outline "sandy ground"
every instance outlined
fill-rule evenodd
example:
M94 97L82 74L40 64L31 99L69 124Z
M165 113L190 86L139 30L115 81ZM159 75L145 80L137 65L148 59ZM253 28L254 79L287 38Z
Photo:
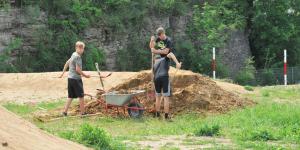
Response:
M58 78L61 72L49 72L47 73L0 73L0 102L19 102L23 103L30 102L36 103L34 102L48 101L60 99L67 97L67 74L62 78ZM137 74L133 72L114 72L110 77L103 79L104 83L106 89L113 87ZM96 77L92 77L88 79L84 78L83 79L85 93L96 95L96 88L101 88L100 80ZM216 81L217 85L226 90L233 93L240 94L244 94L250 92L247 91L241 86L229 83L218 81ZM96 72L87 72L93 76L97 76ZM107 72L103 72L103 74L107 74Z
M0 118L1 116L0 123L0 149L9 150L64 150L68 149L73 150L84 150L88 148L70 141L62 139L46 133L29 122L22 119L18 116L8 111L0 105Z
M131 145L138 146L145 149L167 149L166 147L169 147L169 149L175 148L178 148L182 150L186 150L207 149L228 149L228 147L233 148L231 149L236 149L235 146L230 139L228 139L220 137L217 138L213 137L198 137L182 135L172 135L170 136L148 136L141 140L132 142L130 141L125 141L123 142L129 145Z
M234 93L239 95L242 94L248 94L253 92L249 91L248 91L242 86L230 83L219 81L215 81L217 84L219 86L223 89L229 92Z
M0 73L0 103L10 102L27 103L27 102L34 103L44 101L48 101L60 99L65 99L67 96L67 75L62 78L58 78L61 72L52 72L48 73ZM46 133L30 123L24 120L0 106L0 149L6 149L10 150L14 149L31 150L56 149L54 150L66 149L70 149L74 150L79 149L81 150L88 149L83 146L54 136ZM130 72L114 72L111 77L104 79L105 89L109 89L119 84L136 75L138 73ZM85 93L96 95L96 88L102 88L98 77L93 77L89 79L83 79ZM243 87L228 83L217 81L217 85L228 91L240 94L247 92ZM89 72L92 76L97 76L97 72ZM103 72L103 74L107 74L107 72Z
M65 74L64 78L58 78L61 72L53 72L49 73L4 73L0 74L0 102L33 102L33 103L37 102L55 100L67 97L67 74ZM115 72L108 78L103 79L104 83L105 89L108 89L129 78L135 74L130 72L122 73L124 72ZM88 79L84 78L83 79L85 93L96 95L96 88L101 88L100 79L97 77L92 77ZM98 76L96 72L90 72L88 73L94 76ZM103 72L103 74L107 74L107 72Z

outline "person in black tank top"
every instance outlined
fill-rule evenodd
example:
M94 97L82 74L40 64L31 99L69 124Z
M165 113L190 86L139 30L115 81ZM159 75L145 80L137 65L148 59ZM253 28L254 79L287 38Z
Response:
M157 32L158 38L156 39L152 35L151 40L149 46L150 44L151 52L156 55L155 56L156 59L153 68L154 77L154 81L156 96L156 102L155 107L156 111L155 113L155 117L160 117L160 108L162 98L164 101L164 107L165 119L170 119L169 112L169 98L171 95L171 90L169 78L169 74L170 58L176 62L176 67L179 68L181 67L181 63L179 63L175 56L172 52L174 50L173 45L171 40L167 35L166 37L165 30L161 27L156 30L158 31Z

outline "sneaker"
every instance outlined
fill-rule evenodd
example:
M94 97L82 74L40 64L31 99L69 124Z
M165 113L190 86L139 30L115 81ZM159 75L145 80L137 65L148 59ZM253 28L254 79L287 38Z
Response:
M160 112L154 112L154 118L160 118Z
M67 113L66 112L62 112L62 116L65 117L67 116Z
M169 114L165 114L165 120L169 122L173 122L173 121Z
M82 113L81 116L82 118L88 115L86 112L84 113Z

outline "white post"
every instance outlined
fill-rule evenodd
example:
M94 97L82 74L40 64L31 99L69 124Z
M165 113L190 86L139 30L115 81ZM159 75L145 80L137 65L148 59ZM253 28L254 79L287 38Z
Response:
M216 77L216 62L215 51L215 47L213 47L213 78L215 81Z
M284 84L286 87L287 83L287 51L285 48L284 53Z

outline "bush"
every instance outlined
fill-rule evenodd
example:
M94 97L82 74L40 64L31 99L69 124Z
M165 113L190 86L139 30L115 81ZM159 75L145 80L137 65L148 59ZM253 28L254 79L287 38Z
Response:
M244 88L248 91L254 91L254 88L251 86L245 86Z
M189 69L195 71L200 71L197 64L199 61L199 59L196 59L200 57L200 55L195 49L192 42L189 40L179 40L181 41L177 41L175 45L175 50L176 50L175 54L179 61L183 62L183 69Z
M219 135L220 130L220 126L219 125L215 125L209 126L206 124L202 126L201 125L200 129L197 130L195 134L197 136L212 136Z
M266 130L261 130L263 131L259 131L251 133L251 140L266 141L272 140L276 140L272 134L272 133Z
M235 80L238 84L243 85L254 85L255 77L255 68L253 64L254 64L253 58L249 58L245 60L245 66L238 74L235 78Z
M100 66L101 63L102 65L105 59L104 52L104 50L100 49L97 48L92 45L91 46L87 46L84 56L85 65L86 70L92 71L96 71L95 65L96 61Z
M137 35L133 35L131 38L125 49L119 49L117 53L117 65L119 70L133 71L137 71L146 69L150 69L151 65L151 52L147 46L148 45L148 41L143 40L145 39L140 39Z
M11 59L10 57L12 52L17 49L19 49L22 45L22 39L18 38L17 38L13 40L8 44L8 46L3 50L4 51L0 53L0 72L18 72L18 71L17 67L12 64Z
M80 128L78 132L77 132L75 136L76 136L77 140L81 143L85 144L86 145L92 145L101 149L112 149L112 147L110 144L111 140L112 140L104 130L100 128L96 127L92 127L91 125L87 124L83 124Z
M261 78L259 84L262 85L272 85L276 84L277 81L274 73L272 70L273 69L265 69L261 75Z
M84 124L80 126L79 130L72 132L71 131L67 132L60 133L60 136L67 139L71 140L76 141L87 146L93 147L94 148L98 150L119 150L126 149L124 145L118 142L113 140L107 132L102 129L98 127L94 127L88 124Z

